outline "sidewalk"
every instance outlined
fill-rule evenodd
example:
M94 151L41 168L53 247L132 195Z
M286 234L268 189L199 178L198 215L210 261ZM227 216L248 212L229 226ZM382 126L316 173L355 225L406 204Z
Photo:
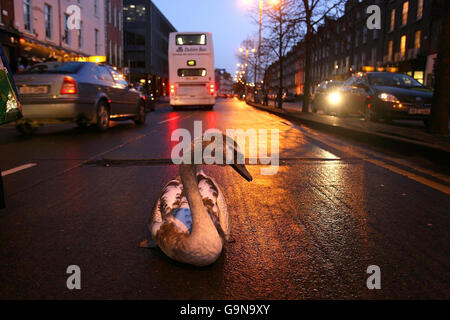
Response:
M349 132L373 136L422 147L450 154L450 135L436 135L430 134L425 131L425 127L407 127L384 123L368 122L360 118L340 117L311 113L303 113L301 103L284 103L282 110L274 107L273 101L269 101L269 106L265 106L247 101L248 105L282 116L297 119L305 123L313 124Z

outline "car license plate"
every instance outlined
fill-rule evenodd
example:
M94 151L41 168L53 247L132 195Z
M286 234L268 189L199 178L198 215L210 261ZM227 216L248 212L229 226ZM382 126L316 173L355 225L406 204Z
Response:
M48 86L20 86L19 89L19 93L22 94L26 95L29 94L44 94L48 93Z
M431 108L410 108L408 113L412 115L430 115L431 113Z

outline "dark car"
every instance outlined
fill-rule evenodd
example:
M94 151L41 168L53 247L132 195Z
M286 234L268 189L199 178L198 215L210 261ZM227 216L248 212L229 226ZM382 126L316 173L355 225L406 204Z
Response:
M86 126L90 124L95 124L100 132L108 129L110 119L118 120L127 119L132 119L139 124L145 123L145 101L140 93L131 89L122 75L113 68L107 65L88 62L48 62L35 65L14 77L18 88L23 114L23 118L16 124L16 128L22 133L31 134L37 126L50 123L76 123L80 126Z
M283 101L288 102L295 102L296 100L296 96L293 94L289 92L283 94Z
M336 111L334 105L340 102L339 100L339 96L337 93L339 88L344 83L341 81L332 80L328 80L320 83L316 88L314 94L312 98L312 111L316 112L319 110L323 110L326 114L330 114L332 111Z
M139 85L134 87L137 91L141 93L142 96L145 101L146 105L146 110L153 112L155 111L155 98L153 94L154 93L149 92L144 86Z
M371 72L367 73L360 73L350 78L341 89L342 99L341 106L345 112L359 112L363 114L366 120L375 121L382 119L389 121L393 119L411 119L422 120L427 124L431 110L431 106L433 98L433 92L425 87L415 79L409 76L404 74L384 72Z

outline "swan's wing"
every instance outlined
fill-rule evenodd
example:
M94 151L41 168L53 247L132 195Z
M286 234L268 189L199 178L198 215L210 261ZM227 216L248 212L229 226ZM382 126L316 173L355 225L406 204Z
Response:
M224 196L218 185L213 178L209 177L201 170L197 175L199 191L202 197L205 206L210 214L211 217L218 228L219 233L223 232L225 237L229 237L231 226L226 204Z
M154 206L152 212L149 223L149 227L152 235L156 234L163 222L165 220L170 216L173 208L177 208L180 206L182 191L183 193L183 186L179 178L177 178L168 182L163 189Z

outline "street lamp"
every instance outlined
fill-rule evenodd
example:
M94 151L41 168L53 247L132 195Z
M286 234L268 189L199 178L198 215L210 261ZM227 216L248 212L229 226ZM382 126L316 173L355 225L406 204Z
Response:
M254 48L247 48L249 47L244 48L240 47L239 50L239 52L244 53L245 51L246 60L245 67L245 71L244 68L244 64L241 64L241 70L242 68L241 74L245 74L247 70L248 65L249 55L250 52L255 53L256 51L256 49ZM247 91L247 84L246 87L246 96L248 96ZM256 70L256 65L255 67L255 72ZM255 73L255 78L256 76L256 71Z
M258 78L257 78L260 72L261 62L261 55L262 33L262 23L264 4L264 0L259 0L259 32L258 47L257 51L258 51L257 63L255 66L255 76L254 74L255 81L253 82L257 83L258 82ZM269 5L273 7L279 5L281 0L267 0L269 4ZM245 5L250 5L253 1L251 0L243 0Z

